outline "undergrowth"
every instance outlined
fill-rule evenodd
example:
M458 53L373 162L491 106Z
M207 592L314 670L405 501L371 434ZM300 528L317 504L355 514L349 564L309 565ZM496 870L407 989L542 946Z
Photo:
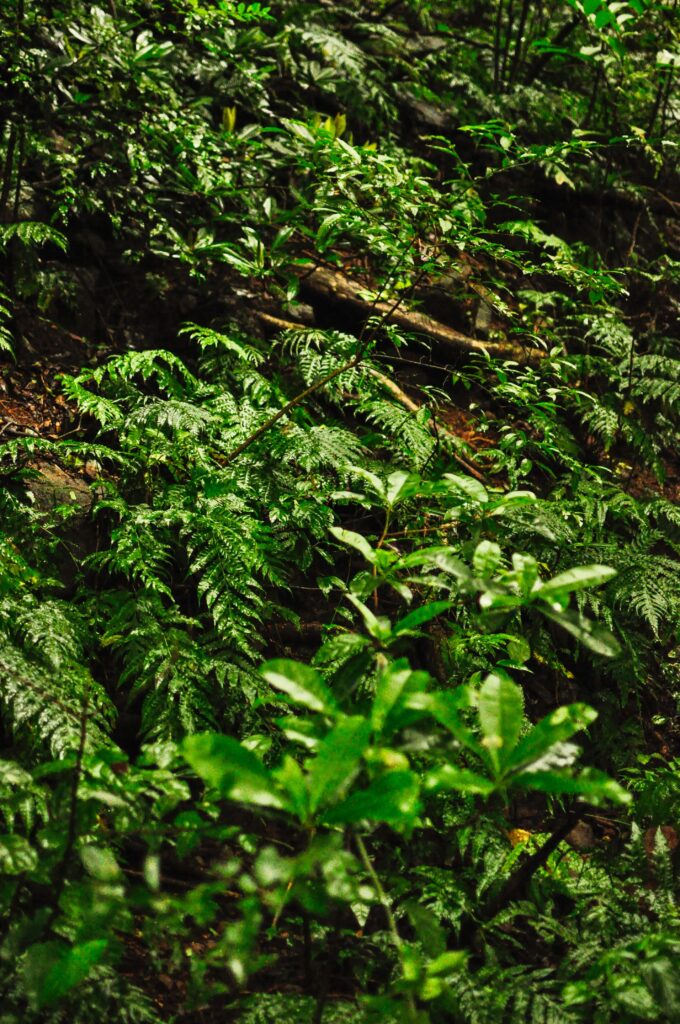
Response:
M571 1024L678 1020L678 916L680 512L677 505L680 384L677 283L677 7L663 2L466 3L210 3L121 0L103 6L11 0L0 13L4 110L0 141L0 345L12 373L60 367L59 404L72 412L66 435L2 423L0 562L0 814L0 1023L239 1021Z

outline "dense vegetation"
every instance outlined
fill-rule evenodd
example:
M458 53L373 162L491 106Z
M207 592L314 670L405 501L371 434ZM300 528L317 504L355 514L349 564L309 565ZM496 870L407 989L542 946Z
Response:
M450 0L281 0L270 7L227 0L4 0L0 14L0 286L2 530L0 534L0 811L0 1024L207 1022L562 1024L680 1020L678 834L680 827L680 334L680 13L676 0Z

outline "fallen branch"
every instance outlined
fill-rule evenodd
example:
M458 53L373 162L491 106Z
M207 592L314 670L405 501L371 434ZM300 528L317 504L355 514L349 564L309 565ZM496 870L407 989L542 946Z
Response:
M422 408L414 401L390 378L373 368L368 368L368 373L380 382L395 398L403 407L414 413L418 413ZM482 483L486 482L482 473L454 451L451 457L469 473ZM437 435L444 434L459 444L460 439L451 431L439 423L433 424L434 431Z
M523 362L534 362L543 358L544 352L535 349L527 350L511 344L486 342L468 336L422 313L397 306L391 310L388 303L379 301L372 302L362 297L363 288L360 284L335 271L319 266L301 282L303 289L312 292L315 296L342 302L350 306L361 316L381 315L385 322L392 323L409 332L425 335L437 343L462 350L482 353L503 358L510 358Z
M544 867L550 855L575 826L583 812L577 807L572 807L557 825L551 834L538 850L530 855L524 855L519 861L514 870L499 890L494 894L476 911L465 916L460 927L460 945L468 945L472 940L475 930L491 921L515 899L522 899L531 880L540 868Z
M370 340L370 336L395 312L402 300L398 299L391 305L378 302L385 286L384 284L370 309L375 310L379 304L383 309L377 325L373 325L364 339L364 335L369 321L367 320L358 337L356 354L352 358L324 376L318 379L293 398L247 437L223 459L222 464L227 465L236 459L254 443L274 426L281 419L306 399L327 385L345 372L356 367L362 362Z
M414 414L419 412L422 407L407 395L391 378L372 367L368 367L367 372L381 383L403 407ZM265 323L279 330L309 330L305 325L286 320L258 310L257 315ZM453 451L452 456L456 462L482 483L486 482L481 472L473 466L457 453ZM433 432L437 435L444 434L450 438L456 443L460 443L460 438L446 427L433 420Z

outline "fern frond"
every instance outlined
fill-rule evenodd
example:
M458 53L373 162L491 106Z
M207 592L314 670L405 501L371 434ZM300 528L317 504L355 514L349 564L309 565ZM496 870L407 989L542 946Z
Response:
M82 665L70 662L59 665L59 672L42 666L7 640L0 655L0 705L3 717L12 732L26 736L32 744L45 743L54 757L63 757L78 747L84 718L87 749L95 750L111 744L109 737L115 714L114 709L104 689Z

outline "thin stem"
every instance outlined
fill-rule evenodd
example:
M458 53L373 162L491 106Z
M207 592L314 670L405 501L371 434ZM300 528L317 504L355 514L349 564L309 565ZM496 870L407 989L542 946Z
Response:
M19 129L19 137L15 184L12 214L11 221L16 222L19 218L19 212L21 196L21 173L24 160L25 140L25 130L22 124Z
M0 221L4 222L10 218L6 214L8 214L8 203L11 196L14 161L14 156L17 140L18 131L15 123L11 123L9 129L9 133L2 175L2 188L0 194Z
M312 384L292 399L251 434L225 457L222 465L227 465L236 459L255 442L272 428L283 417L307 398L321 389L345 372L360 364L370 343L372 336L392 315L397 308L403 303L405 296L401 295L381 317L378 326L374 325L366 338L364 336L369 324L368 319L359 335L357 353L349 360ZM373 308L379 302L388 282L401 265L401 261L382 285L373 303ZM400 261L413 243L411 241L402 254ZM413 291L419 282L423 271L413 285Z
M532 63L529 67L526 75L525 84L530 86L537 79L546 66L554 56L557 48L561 47L580 24L580 16L576 15L569 22L565 23L552 41L551 48L539 55Z
M523 41L527 22L528 15L531 4L531 0L524 0L521 12L517 31L513 56L510 69L509 81L513 83L516 79L523 55L524 51Z
M311 385L292 399L281 409L267 420L226 456L223 464L228 464L232 462L262 436L266 433L284 416L308 397L325 386L343 373L355 367L361 362L364 352L362 348L354 357Z
M70 797L66 839L61 863L54 886L53 906L48 923L48 927L52 925L59 909L59 902L65 886L69 860L75 846L77 822L78 798L87 733L88 711L88 695L86 692L80 722L80 732Z
M507 83L507 78L508 64L510 45L514 23L514 0L508 0L507 20L507 24L503 47L502 62L500 75L501 83L503 89Z
M403 957L404 943L399 933L396 921L392 909L391 902L384 889L377 873L370 859L362 838L359 834L355 833L354 838L362 863L371 880L387 918L389 930L395 947L403 964ZM409 1016L413 1024L417 1024L418 1016L414 998L412 993L406 992L406 1000Z
M502 22L503 0L497 0L496 13L494 31L494 91L498 92L500 84L500 52L501 40Z

